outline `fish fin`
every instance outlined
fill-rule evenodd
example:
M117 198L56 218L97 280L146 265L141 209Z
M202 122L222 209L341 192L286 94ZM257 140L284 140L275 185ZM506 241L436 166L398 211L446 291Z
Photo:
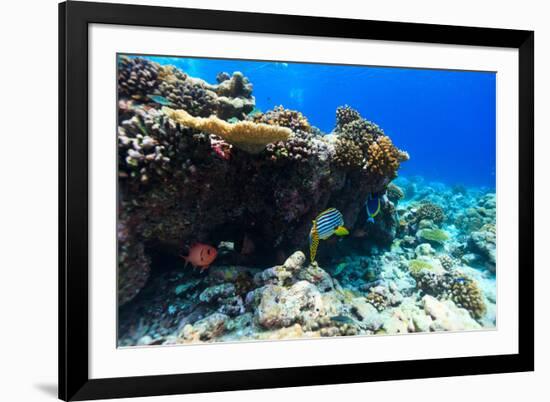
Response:
M377 207L376 211L371 215L374 217L378 215L381 209L381 203L380 198L378 198Z
M368 218L367 221L371 223L374 223L375 222L373 217L372 216Z
M189 261L188 256L184 256L180 255L180 256L184 261L185 259L185 263L184 267L187 267L189 263Z

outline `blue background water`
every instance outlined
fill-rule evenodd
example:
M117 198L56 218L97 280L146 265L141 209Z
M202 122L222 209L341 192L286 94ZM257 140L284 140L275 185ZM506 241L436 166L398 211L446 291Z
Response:
M217 73L240 71L253 82L257 108L264 111L282 104L285 108L301 110L310 123L329 133L335 125L335 111L338 106L347 104L360 111L362 116L380 125L397 146L409 152L412 160L403 164L400 175L421 175L428 179L441 181L451 184L495 187L496 137L496 73L476 72L333 65L166 57L148 57L156 62L175 65L190 75L214 83Z

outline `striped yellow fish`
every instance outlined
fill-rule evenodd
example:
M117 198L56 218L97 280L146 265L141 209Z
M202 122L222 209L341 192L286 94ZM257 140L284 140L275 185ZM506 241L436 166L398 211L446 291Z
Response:
M349 234L348 230L344 226L343 214L335 208L329 208L318 215L316 219L313 222L312 228L309 235L310 249L310 256L311 262L315 261L316 254L320 239L325 240L335 234L338 236L343 236Z

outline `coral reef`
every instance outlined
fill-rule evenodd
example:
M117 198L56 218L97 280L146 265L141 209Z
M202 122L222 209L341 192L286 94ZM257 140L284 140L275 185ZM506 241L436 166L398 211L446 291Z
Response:
M179 109L184 109L192 115L203 117L207 117L213 114L223 119L235 118L242 119L255 108L255 100L252 94L252 85L242 73L236 71L231 77L227 74L227 79L222 80L216 85L189 76L176 67L168 65L162 65L144 58L136 57L120 56L118 62L118 77L119 97L125 97L147 103L154 103L157 96L164 98L163 104Z
M262 113L256 109L252 83L241 73L219 73L214 84L192 77L175 66L165 66L140 57L119 57L118 69L118 258L119 346L150 345L386 334L487 328L496 326L496 198L493 190L435 183L418 177L396 177L402 162L408 159L383 130L347 105L336 109L336 125L329 135L320 131L299 111L278 106ZM312 219L330 207L340 210L350 236L324 239L315 263L306 258ZM184 266L181 256L198 241L217 249L217 257L203 273ZM380 195L380 211L372 222L364 207L370 194Z

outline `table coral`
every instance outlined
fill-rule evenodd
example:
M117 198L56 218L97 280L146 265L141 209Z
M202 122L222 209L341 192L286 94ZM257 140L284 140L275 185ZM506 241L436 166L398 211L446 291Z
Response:
M165 107L163 109L170 118L185 126L219 136L236 147L253 154L258 153L265 149L266 145L273 142L286 140L293 132L288 128L246 121L242 121L232 124L213 116L207 118L195 117L192 116L184 110L175 110Z

